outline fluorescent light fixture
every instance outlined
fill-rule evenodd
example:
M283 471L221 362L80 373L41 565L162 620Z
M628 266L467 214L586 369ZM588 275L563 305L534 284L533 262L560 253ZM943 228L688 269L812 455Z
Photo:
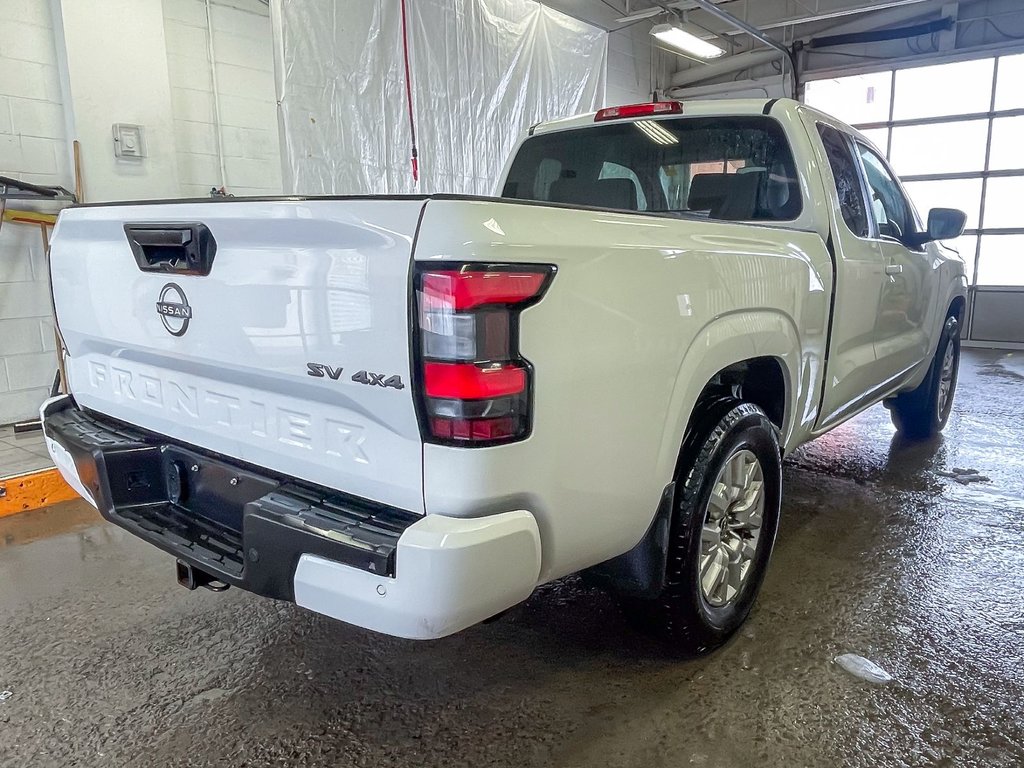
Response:
M674 135L656 122L648 120L640 120L634 123L638 129L646 135L653 142L661 145L668 146L679 143L679 139Z
M651 35L667 45L680 51L705 59L709 59L719 57L725 53L724 49L676 26L671 24L657 24L651 30Z

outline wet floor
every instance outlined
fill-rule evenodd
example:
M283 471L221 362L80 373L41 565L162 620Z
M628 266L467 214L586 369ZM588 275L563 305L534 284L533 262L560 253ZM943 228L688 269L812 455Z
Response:
M749 623L729 645L706 659L679 660L628 630L612 600L570 579L544 588L504 619L431 644L385 638L234 590L221 595L175 587L171 559L95 518L81 504L0 521L0 765L7 766L586 766L1020 766L1024 758L1024 354L966 352L955 413L944 437L930 444L906 445L895 439L886 412L879 406L802 450L787 463L782 526L766 583ZM839 669L832 659L849 651L872 659L895 678L886 685L871 685ZM975 470L988 481L961 484L952 470Z

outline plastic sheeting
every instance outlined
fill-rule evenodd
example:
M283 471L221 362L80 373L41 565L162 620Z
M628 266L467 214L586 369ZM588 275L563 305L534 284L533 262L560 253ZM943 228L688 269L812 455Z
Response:
M529 0L407 0L414 109L420 161L420 185L412 181L410 128L406 102L399 0L272 0L285 189L295 194L434 193L493 194L506 158L520 134L537 121L598 109L604 99L607 46L607 33Z

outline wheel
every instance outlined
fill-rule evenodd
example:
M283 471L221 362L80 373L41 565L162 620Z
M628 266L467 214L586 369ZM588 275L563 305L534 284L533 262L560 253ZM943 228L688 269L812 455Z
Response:
M760 587L777 531L781 497L781 458L776 429L762 410L754 405L731 399L714 404L688 439L676 480L677 504L673 515L664 590L653 600L633 600L626 605L629 615L643 627L669 640L678 650L690 654L706 653L723 644L746 619Z
M900 434L912 439L925 439L933 437L945 427L951 410L956 388L960 356L960 332L958 320L950 315L945 321L937 349L926 378L915 390L901 394L886 402L893 423Z

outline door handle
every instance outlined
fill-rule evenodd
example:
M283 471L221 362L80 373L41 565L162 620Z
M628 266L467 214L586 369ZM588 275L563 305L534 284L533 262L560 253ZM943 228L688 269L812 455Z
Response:
M885 274L892 276L902 274L903 270L903 265L899 264L890 264L885 266Z
M123 228L140 270L148 272L159 272L205 276L210 273L217 246L214 238L208 227L201 223L126 223Z

